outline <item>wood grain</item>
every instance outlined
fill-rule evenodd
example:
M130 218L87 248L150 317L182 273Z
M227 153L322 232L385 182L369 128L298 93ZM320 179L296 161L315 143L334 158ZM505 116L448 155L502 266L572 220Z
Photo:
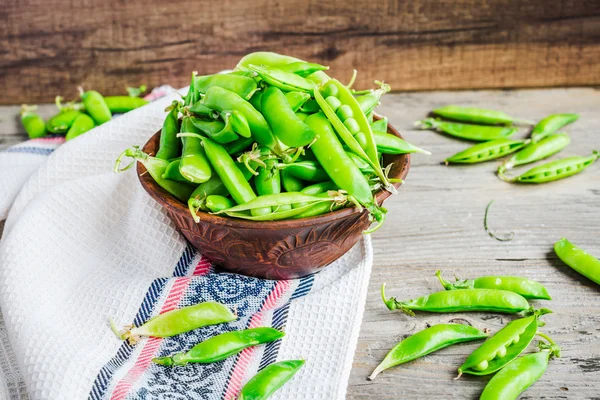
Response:
M5 22L0 25L0 104L52 101L56 94L74 98L77 84L108 94L123 93L126 86L147 83L150 87L166 83L178 87L186 85L192 69L206 74L233 67L240 57L250 51L273 50L329 64L335 76L349 78L354 67L360 71L358 85L367 86L374 78L387 80L395 90L404 90L592 85L600 83L600 2L589 0L454 0L382 1L377 2L321 0L271 2L267 0L210 2L206 1L112 0L97 2L74 0L66 5L58 0L5 0L1 14Z
M360 337L350 378L347 398L351 400L382 399L476 399L488 379L465 376L455 382L456 369L477 344L460 344L384 372L371 383L366 378L396 342L430 324L453 321L470 323L480 328L489 327L494 332L514 317L484 313L436 315L421 313L415 318L387 311L381 302L378 291L381 283L387 282L389 294L404 298L416 297L441 289L433 274L439 267L449 279L454 273L466 278L490 274L516 274L540 280L549 290L554 300L533 304L551 308L555 313L543 317L548 324L544 328L563 348L562 358L552 361L546 374L522 398L571 399L597 399L600 379L600 288L572 271L558 260L552 251L553 242L564 236L596 255L600 255L600 162L593 165L580 175L562 181L536 186L511 185L497 179L493 173L499 162L493 161L479 165L447 167L440 164L441 160L465 148L471 144L433 132L412 130L412 122L426 115L432 108L449 103L469 104L498 109L518 117L538 120L551 113L578 112L581 119L564 130L572 136L572 144L553 159L570 155L584 155L600 147L598 128L600 124L600 90L584 89L411 93L387 95L379 109L408 141L433 152L432 156L414 155L410 172L398 195L385 203L389 211L387 223L373 235L374 263ZM490 211L489 220L490 228L499 233L515 231L514 241L502 243L492 239L483 231L483 215L486 204L494 198L495 202ZM8 108L0 106L0 118L12 118ZM514 137L526 136L526 129Z

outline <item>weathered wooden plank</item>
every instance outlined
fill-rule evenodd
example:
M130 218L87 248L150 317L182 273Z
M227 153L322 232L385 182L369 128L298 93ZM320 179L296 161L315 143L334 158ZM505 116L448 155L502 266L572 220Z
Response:
M349 77L353 68L360 70L358 85L368 85L374 78L385 79L397 90L588 85L600 83L600 44L597 39L600 32L600 2L580 0L435 1L431 0L370 2L325 0L293 1L213 2L181 0L176 3L108 0L104 2L73 1L65 8L58 0L8 0L2 10L7 22L0 27L0 89L3 93L0 104L51 101L55 95L76 96L76 85L91 87L107 94L122 93L125 86L146 83L151 86L168 83L174 86L184 86L192 69L204 74L232 67L240 57L250 51L268 49L330 64L336 77Z

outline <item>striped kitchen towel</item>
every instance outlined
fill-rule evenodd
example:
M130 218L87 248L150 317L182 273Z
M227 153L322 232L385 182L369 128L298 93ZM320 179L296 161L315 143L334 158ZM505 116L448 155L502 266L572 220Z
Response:
M119 174L112 173L114 161L122 150L136 144L141 146L161 127L165 114L164 109L177 95L172 94L113 120L55 150L30 177L12 204L0 246L0 305L13 355L30 399L234 399L247 379L272 362L288 359L305 359L307 365L272 398L277 399L344 399L363 312L372 260L370 240L367 235L349 252L316 275L295 280L275 281L246 277L216 269L184 240L161 207L141 187L133 170ZM208 300L216 300L236 309L239 318L234 322L201 328L188 333L165 339L147 338L132 346L114 337L106 322L111 315L119 325L139 324L163 312ZM170 368L152 364L151 358L186 350L199 342L222 332L256 326L272 326L287 333L280 341L245 350L238 355L217 363Z

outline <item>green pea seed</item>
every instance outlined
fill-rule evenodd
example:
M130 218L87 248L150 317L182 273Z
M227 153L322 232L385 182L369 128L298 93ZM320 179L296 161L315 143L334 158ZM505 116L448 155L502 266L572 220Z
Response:
M336 110L336 114L340 119L341 121L345 121L346 119L351 118L354 116L352 109L349 105L345 104L341 106Z
M486 369L487 369L489 364L487 360L485 360L474 366L473 365L473 369L478 371L482 371Z
M340 100L336 97L332 96L330 96L325 99L326 101L330 106L334 112L342 105Z
M324 97L334 96L335 97L338 95L339 91L337 87L333 83L329 83L323 88L322 92Z
M505 346L503 346L498 349L495 356L496 358L500 358L506 356L507 352L507 350Z
M353 118L348 118L343 122L346 127L353 135L358 134L356 133L360 132L360 128L358 122Z

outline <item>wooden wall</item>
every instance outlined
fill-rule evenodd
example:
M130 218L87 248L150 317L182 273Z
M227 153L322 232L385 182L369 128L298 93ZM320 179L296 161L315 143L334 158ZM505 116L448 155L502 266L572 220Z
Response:
M250 51L272 50L331 65L333 76L348 80L353 68L359 69L359 83L364 86L374 79L384 79L396 90L600 85L600 0L386 0L377 1L337 0L169 1L161 0L0 0L0 104L51 101L57 93L74 97L77 84L96 89L106 94L122 93L125 86L143 83L153 86L165 83L178 87L186 85L192 69L204 74L233 67L239 58Z

